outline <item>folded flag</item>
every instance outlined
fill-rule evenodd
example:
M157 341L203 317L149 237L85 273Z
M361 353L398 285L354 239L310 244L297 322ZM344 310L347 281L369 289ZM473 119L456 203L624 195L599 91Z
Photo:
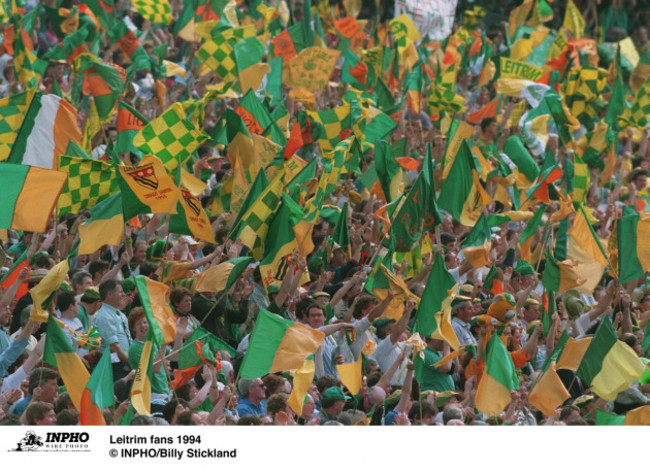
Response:
M20 164L2 163L0 167L0 185L4 188L0 197L0 228L10 229L40 233L45 233L52 212L65 183L67 176L64 172Z
M49 94L36 93L31 102L24 120L13 145L7 161L11 163L19 163L49 169L54 168L55 157L66 153L69 141L80 144L82 135L77 123L77 112L73 106L58 96Z
M133 278L139 295L141 304L143 308L149 324L149 331L152 335L155 342L158 346L165 344L173 343L176 335L176 317L169 304L169 294L170 288L165 284L152 280L147 277L139 275Z
M472 265L476 269L490 264L491 234L491 230L487 222L486 216L482 213L478 220L466 238L462 245L462 252L464 256Z
M304 213L301 207L286 194L282 194L282 202L270 225L264 245L264 256L260 263L259 269L264 287L266 288L273 282L282 281L290 269L297 269L291 265L290 260L292 253L299 251L301 256L305 256L312 251L314 247L311 238L312 225L304 220ZM307 273L302 273L300 284L310 281Z
M490 340L487 347L487 359L485 372L482 377L477 389L475 403L477 409L488 416L498 416L510 402L510 398L511 391L519 390L519 381L513 361L499 335L495 334Z
M90 377L90 375L80 358L75 351L70 340L63 331L57 320L52 314L47 319L47 334L43 356L43 361L57 368L72 402L77 410L81 411L82 397Z
M639 213L632 211L617 220L616 226L616 230L614 234L617 241L615 245L617 253L619 278L619 282L624 283L635 279L639 279L643 277L645 272L650 270L650 248L646 242L648 236L650 236L650 212L643 211Z
M438 202L439 207L449 212L453 217L464 225L473 227L478 220L484 206L489 203L490 199L480 183L472 154L466 141L462 141L461 145L448 173L447 177L443 183Z
M138 133L149 121L145 118L134 108L120 100L118 104L117 127L117 137L115 147L115 152L120 153L130 151L134 149L133 144L133 140Z
M91 208L90 212L91 216L83 225L79 226L80 243L78 249L78 255L91 254L100 249L104 245L119 246L124 236L124 219L122 205L122 197L121 193L116 193Z
M195 292L211 292L216 293L229 290L250 263L254 262L253 257L239 257L222 262L203 271L199 276L194 285Z
M542 101L546 92L550 90L550 86L540 83L534 82L529 80L512 78L499 78L497 81L497 94L504 96L524 99L529 103L531 107L536 108Z
M104 353L92 373L82 393L80 407L80 425L104 425L106 424L103 414L103 410L114 405L113 373L110 354Z
M569 289L577 287L585 283L586 279L580 276L577 270L577 261L568 259L563 261L558 261L550 252L546 252L546 262L544 272L542 276L542 283L547 290L558 292L563 292Z
M451 314L450 309L443 309L443 303L449 296L448 292L455 286L455 281L453 277L447 270L442 255L438 252L430 273L418 307L415 319L415 330L426 338L436 338L444 340L448 342L452 348L458 349L459 342L451 325Z
M326 336L321 332L301 324L284 319L261 308L251 336L249 345L244 357L239 374L243 378L251 379L261 377L267 374L282 371L287 371L301 368L307 356L314 354Z
M65 259L49 270L45 277L34 287L29 291L33 301L30 314L30 320L42 322L48 321L48 317L53 318L42 308L48 299L61 285L64 281L69 269L68 259Z
M216 244L210 221L205 211L202 207L201 202L192 195L184 186L180 186L180 195L177 206L177 214L170 215L169 224L169 230L174 233L190 235L197 239L205 241L212 244Z
M304 361L303 366L293 372L293 385L290 397L287 402L293 411L299 416L301 415L306 395L312 383L315 372L315 365L313 355L309 355Z
M124 90L126 85L126 71L121 67L117 65L96 61L86 55L82 55L81 60L80 71L84 71L83 90L83 94L93 96L95 105L101 122L107 122L112 116L118 101Z

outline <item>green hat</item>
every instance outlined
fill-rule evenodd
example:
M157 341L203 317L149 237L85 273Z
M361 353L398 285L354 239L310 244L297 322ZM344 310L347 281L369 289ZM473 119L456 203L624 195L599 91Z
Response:
M59 289L66 292L71 292L72 290L69 284L65 282L64 282L60 284Z
M321 396L321 400L347 400L352 397L345 395L343 391L338 387L329 387Z
M451 305L452 307L464 302L469 301L473 300L472 299L471 297L463 295L457 295L452 301Z
M156 240L153 244L148 246L146 251L146 255L148 260L157 261L161 260L165 250L167 244L166 240Z
M124 292L127 293L135 289L136 285L134 279L130 278L121 281L121 284Z
M531 297L530 297L524 301L524 307L528 307L532 305L540 305L539 301Z
M535 274L535 271L533 267L526 261L522 259L519 259L514 270L516 271L523 276L528 275Z
M376 329L381 328L385 326L391 322L393 320L386 318L380 318L372 323L372 326Z
M640 175L643 175L648 176L648 171L644 169L640 168L636 168L630 172L627 177L626 180L627 183L630 183Z
M81 297L81 301L88 303L92 303L101 300L100 294L98 289L96 288L85 288Z
M276 293L278 293L280 290L281 283L279 282L272 282L267 288L267 293L268 295Z

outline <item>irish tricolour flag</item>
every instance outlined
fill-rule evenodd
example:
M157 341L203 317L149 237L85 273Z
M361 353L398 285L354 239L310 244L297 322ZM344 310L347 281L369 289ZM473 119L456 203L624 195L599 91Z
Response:
M79 145L81 141L81 132L77 123L77 112L73 106L56 95L36 93L29 107L24 121L20 129L8 159L8 163L17 163L49 169L54 168L54 156L65 154L70 139Z

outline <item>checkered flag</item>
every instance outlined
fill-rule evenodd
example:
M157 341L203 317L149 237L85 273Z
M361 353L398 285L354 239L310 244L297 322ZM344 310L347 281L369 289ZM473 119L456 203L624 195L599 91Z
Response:
M57 204L59 216L68 213L76 214L93 206L119 191L119 185L115 175L115 169L111 164L96 160L90 160L83 158L62 155L57 158L57 169L68 173L68 177L65 183Z
M274 215L277 210L282 197L282 192L284 188L284 176L285 170L281 169L275 176L268 186L262 193L258 199L248 208L241 208L245 211L239 227L235 227L229 237L235 239L240 238L245 245L250 248L253 256L256 260L261 260L264 254L264 242Z
M244 39L255 36L255 28L248 26L239 28L230 28L219 32L210 39L206 40L196 53L197 56L204 66L212 70L225 82L233 82L237 80L237 71L236 62L234 54L234 44Z
M140 13L143 18L149 21L153 24L169 24L173 18L171 12L170 4L168 0L133 0L132 3L133 7Z
M630 114L629 121L634 127L645 128L648 123L648 117L650 114L650 78L648 78L638 90L634 99L633 105L630 110Z
M185 118L182 104L177 102L171 106L157 118L153 120L138 132L133 139L133 145L145 153L157 156L163 163L167 170L173 170L177 165L178 158L182 162L186 161L201 143L206 140L208 136L194 126L192 122Z
M338 144L350 135L344 135L346 130L351 131L351 107L348 103L332 109L317 111L306 111L313 120L322 125L325 132L325 137L321 137L319 141L322 152L329 152L333 151L337 144Z

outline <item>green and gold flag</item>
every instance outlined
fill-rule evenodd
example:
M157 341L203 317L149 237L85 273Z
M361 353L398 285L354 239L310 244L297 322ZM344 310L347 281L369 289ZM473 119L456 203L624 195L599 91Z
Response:
M325 136L321 136L318 141L323 152L329 152L333 151L337 144L346 138L352 133L351 126L351 115L350 117L351 107L348 103L344 105L330 109L319 111L307 111L307 113L312 119L323 127Z
M216 73L223 82L235 82L238 78L237 64L234 52L234 44L241 40L255 36L256 29L252 24L241 28L230 28L213 35L213 36L205 41L196 53L196 57L202 62L204 66Z
M186 118L181 103L175 102L158 117L149 123L136 134L133 140L133 144L145 153L157 156L169 171L175 169L179 162L184 163L208 136L194 126L192 122Z
M115 168L110 164L97 160L92 160L64 155L60 155L57 159L56 168L60 171L66 172L68 177L57 203L57 212L59 216L69 213L78 214L81 210L88 209L119 191L119 184L116 177Z
M142 16L144 19L149 21L153 24L169 24L173 18L169 1L167 0L133 0L132 5Z
M32 98L33 93L29 90L0 99L0 161L4 161L8 158L19 131L24 121L26 113Z

